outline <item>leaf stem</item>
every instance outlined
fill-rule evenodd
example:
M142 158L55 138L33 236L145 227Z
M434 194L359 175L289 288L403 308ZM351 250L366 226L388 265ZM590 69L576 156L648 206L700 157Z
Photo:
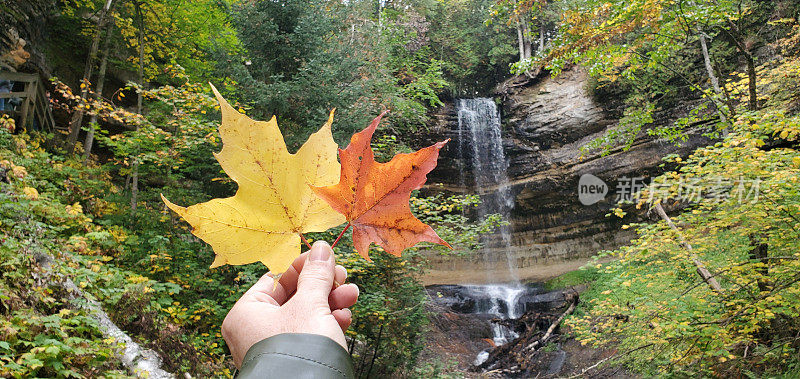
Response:
M347 226L341 232L333 243L331 247L332 248L336 246L338 242L347 230L350 228L351 224L351 223L348 222Z
M311 245L302 233L299 233L300 236L303 243L310 249L311 249Z

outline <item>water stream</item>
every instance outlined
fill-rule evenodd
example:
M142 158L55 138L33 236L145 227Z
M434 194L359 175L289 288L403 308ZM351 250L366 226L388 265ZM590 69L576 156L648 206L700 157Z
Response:
M508 165L502 142L500 112L492 98L475 98L473 99L460 99L456 102L458 114L458 143L461 165L461 186L466 187L471 185L475 193L480 194L482 202L478 208L478 215L481 219L491 214L499 214L504 221L508 220L514 205L514 197L509 186L509 181L507 173ZM482 254L487 273L492 272L495 276L489 281L505 284L475 285L465 286L466 293L473 293L476 300L474 313L485 314L504 319L517 318L521 316L518 304L519 297L527 290L518 280L511 241L511 227L506 223L500 227L495 236L485 239ZM492 323L493 341L496 345L502 345L518 337L514 331L498 323ZM488 356L488 350L478 355L474 364L481 364ZM467 170L470 171L473 183L466 183ZM503 272L507 272L507 277L497 275Z
M514 206L514 197L511 191L507 174L508 164L502 144L501 123L500 113L493 99L489 98L457 99L459 154L461 159L460 174L462 186L467 187L471 185L475 193L480 194L482 202L478 208L478 215L481 220L489 214L499 214L503 220L507 221ZM499 240L484 240L485 247L482 255L488 271L500 272L507 271L507 277L493 278L495 282L519 283L511 242L511 227L507 224L500 227L497 233ZM467 170L470 171L473 183L466 183ZM471 165L465 168L467 161Z

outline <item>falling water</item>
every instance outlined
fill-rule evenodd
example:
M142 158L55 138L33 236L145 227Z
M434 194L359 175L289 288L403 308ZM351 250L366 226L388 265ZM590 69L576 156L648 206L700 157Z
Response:
M478 209L478 214L481 219L490 214L499 214L506 222L514 205L514 198L511 192L507 175L508 163L504 152L502 143L500 114L492 98L476 98L457 100L459 149L461 161L461 184L466 188L465 170L470 168L474 182L474 191L481 195L482 202ZM502 271L498 265L504 264L508 274L508 278L499 278L499 281L519 283L511 245L510 229L509 225L502 225L498 232L500 240L492 243L493 250L498 250L505 256L498 260L497 252L489 251L488 246L483 252L488 271ZM472 165L467 168L463 167L468 162Z
M506 319L515 319L521 316L521 310L519 304L519 299L522 294L526 292L526 288L521 286L512 286L495 284L493 285L484 285L466 286L468 291L482 292L489 296L476 302L476 308L483 313ZM518 336L515 332L499 324L493 323L494 341L496 345L501 345L510 341Z
M475 313L488 314L496 318L507 319L514 319L519 318L522 314L522 310L519 303L519 298L528 290L520 285L491 284L487 285L465 286L468 292L478 292L489 296L485 298L474 296L478 300L475 305ZM491 324L493 336L493 341L495 345L500 346L513 340L519 336L515 331L499 323L493 322ZM474 362L475 365L479 365L487 359L489 354L488 349L478 354Z
M477 98L473 99L459 99L457 103L459 148L461 167L461 183L463 187L473 184L474 192L480 194L482 202L478 209L478 215L481 219L490 214L500 214L503 220L507 221L514 204L507 173L508 163L503 149L501 131L501 118L496 105L491 98ZM519 282L513 257L509 225L502 225L498 232L500 239L485 244L483 254L487 272L494 272L493 281L509 283L478 286L468 286L470 291L480 291L489 297L476 303L475 312L491 315L501 319L517 318L521 316L518 310L518 299L526 290ZM518 337L514 331L498 323L492 323L493 340L496 345L502 345ZM476 359L475 364L481 364L488 356L488 352L484 351ZM466 183L465 174L467 169L471 170L474 183ZM507 277L501 277L503 271L507 271Z

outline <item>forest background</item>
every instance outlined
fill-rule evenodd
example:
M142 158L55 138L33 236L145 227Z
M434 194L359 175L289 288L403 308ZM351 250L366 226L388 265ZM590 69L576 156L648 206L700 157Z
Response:
M666 157L664 178L764 178L765 195L754 203L700 199L676 217L680 233L662 223L638 225L640 238L619 251L602 253L619 258L612 263L587 266L575 280L594 283L570 324L579 340L620 351L620 361L643 373L782 373L797 369L800 296L797 245L800 213L797 96L800 83L798 3L790 1L762 2L741 1L447 0L396 1L68 0L46 3L46 37L38 48L54 76L50 94L60 131L23 133L6 117L0 135L0 163L5 181L0 192L1 260L0 305L0 376L90 376L127 372L114 353L115 343L102 337L94 320L76 302L98 301L118 325L164 358L167 371L230 377L235 372L218 328L229 307L264 271L262 264L208 269L214 253L161 203L160 193L183 205L231 195L235 188L211 155L219 149L219 111L206 82L211 82L243 112L259 120L275 116L292 151L326 120L329 110L337 108L333 134L340 145L386 107L391 111L373 145L380 160L410 149L417 132L427 127L432 110L455 98L491 95L498 84L515 74L533 80L579 63L591 73L591 93L620 119L619 126L584 148L612 152L645 133L679 144L689 128L699 128L719 142L688 157ZM419 280L426 261L417 249L397 258L377 252L374 265L360 259L345 239L339 257L362 292L348 336L359 377L447 375L447 361L420 361L427 325L426 294ZM501 219L468 219L477 196L413 196L411 209L463 255L480 248L480 235L494 231ZM696 274L692 256L709 268L721 289ZM76 301L61 282L69 277L82 294ZM654 204L621 204L617 216ZM309 237L331 241L340 229ZM17 7L9 1L2 10L11 15ZM681 239L690 241L694 252L688 252ZM668 123L652 122L674 114Z

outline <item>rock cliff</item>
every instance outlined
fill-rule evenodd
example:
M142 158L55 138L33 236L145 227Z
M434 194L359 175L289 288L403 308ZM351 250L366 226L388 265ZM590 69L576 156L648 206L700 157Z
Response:
M27 72L39 72L49 76L49 72L44 55L38 47L43 40L47 31L46 22L56 13L56 2L52 0L33 0L15 1L0 1L0 68L4 70L12 69Z
M641 133L627 151L616 150L603 157L599 152L582 154L579 148L617 125L617 120L589 94L587 74L579 68L572 68L554 79L544 75L525 83L510 81L503 84L496 100L500 103L503 122L503 145L509 164L508 175L516 203L510 215L512 249L510 258L519 278L523 280L541 280L575 269L585 264L592 255L601 250L615 248L629 241L633 233L620 227L633 220L606 216L615 202L619 181L628 178L649 178L661 172L661 157L670 154L686 155L696 148L709 143L699 128L690 133L688 140L679 145ZM473 194L474 190L458 183L471 183L471 178L459 179L459 175L470 176L469 170L462 169L470 163L459 161L458 116L454 104L446 104L436 113L433 124L420 139L421 144L446 137L454 140L442 151L439 167L429 175L427 190ZM506 254L496 238L488 238L484 255L461 259L431 257L433 266L426 279L426 283L456 283L513 280L513 275L502 265L486 265L491 260L505 260ZM591 174L606 182L608 193L600 202L585 206L578 199L578 181L583 174ZM676 115L662 115L666 122ZM480 192L491 192L497 188L484 188Z

